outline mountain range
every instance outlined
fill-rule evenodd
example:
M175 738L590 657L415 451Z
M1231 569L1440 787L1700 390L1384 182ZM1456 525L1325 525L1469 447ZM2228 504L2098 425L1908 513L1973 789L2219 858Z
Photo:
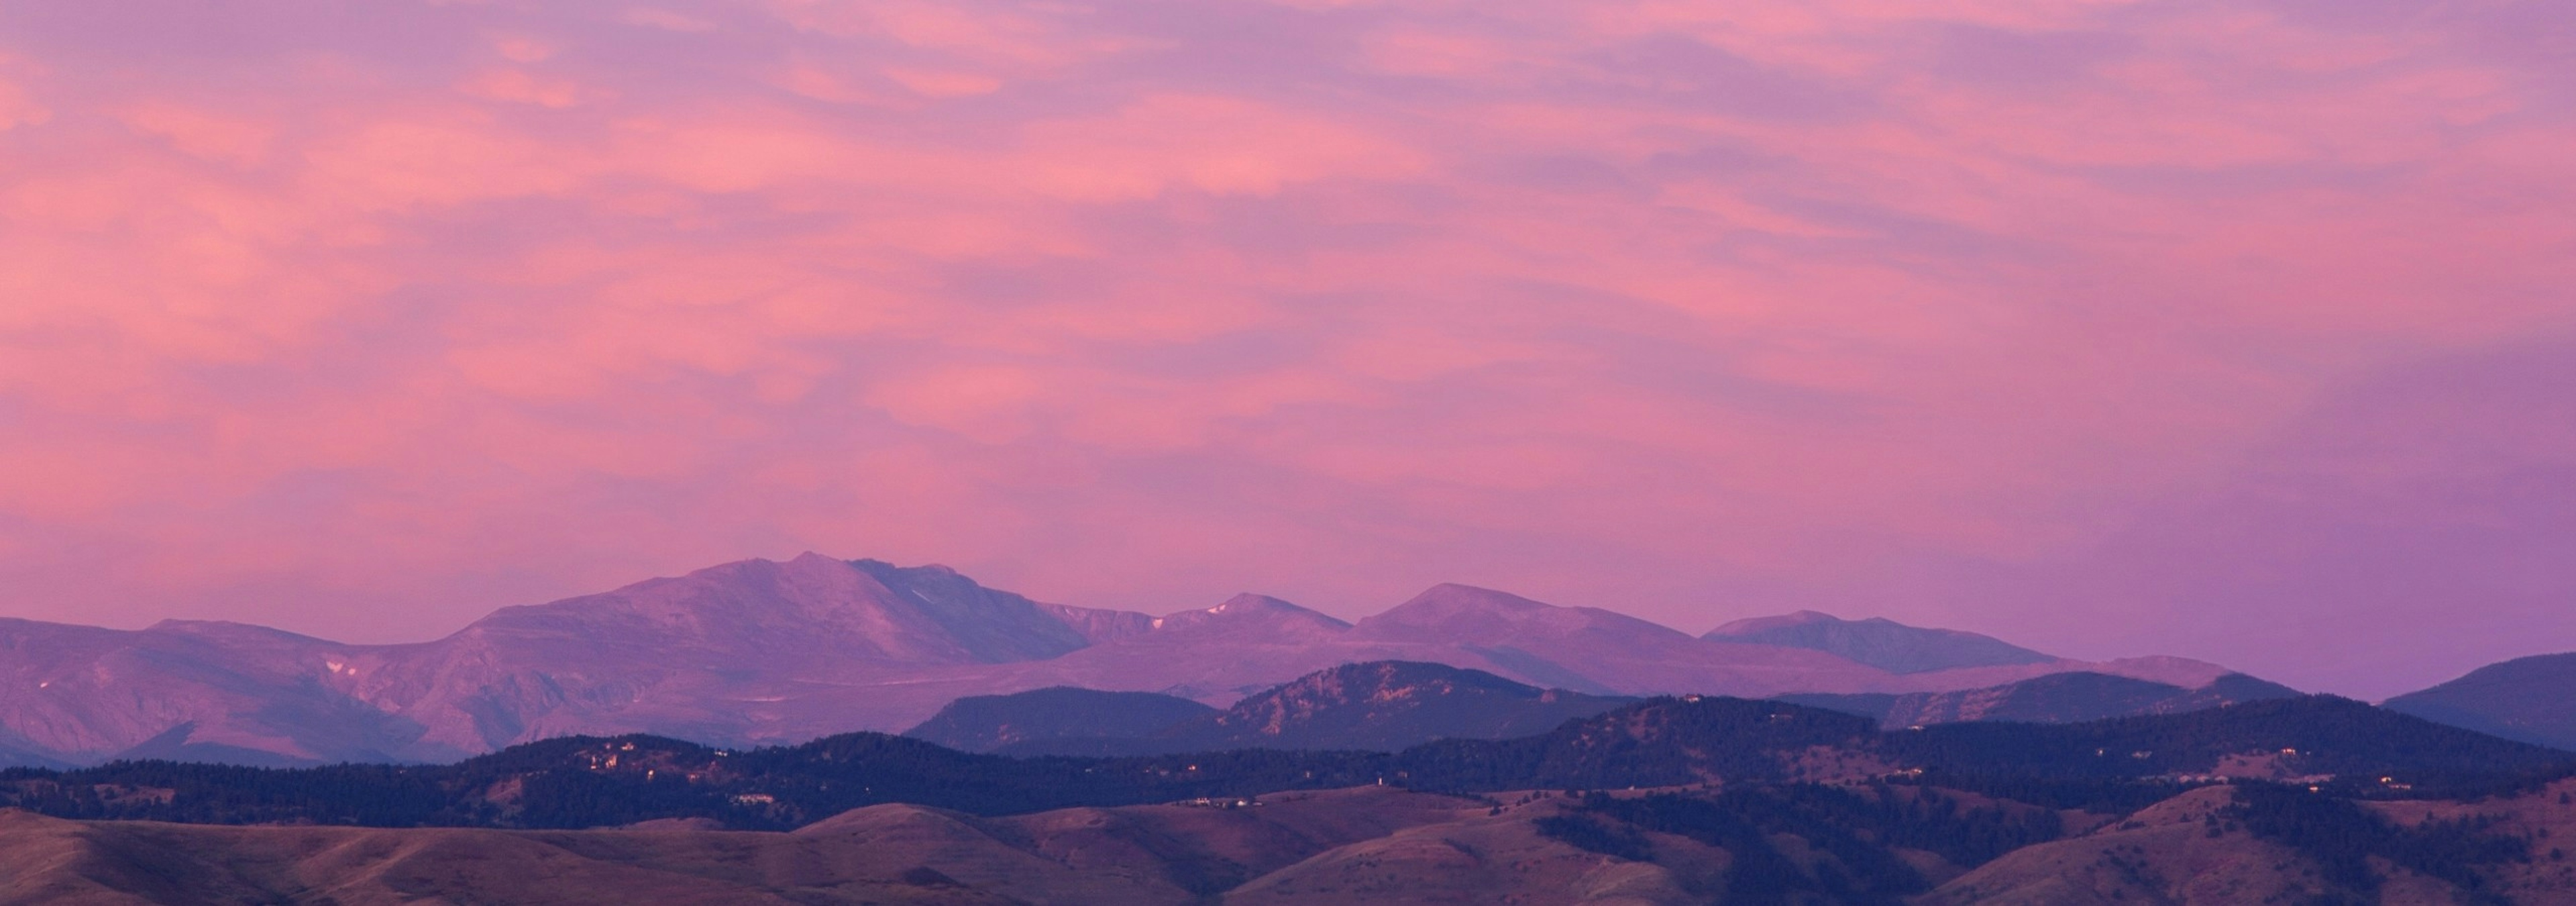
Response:
M2176 658L2138 658L2099 663L2047 657L1979 635L1807 614L1722 628L1703 638L1599 608L1555 606L1492 590L1444 584L1355 624L1272 597L1244 594L1210 607L1162 615L1056 605L985 587L948 568L841 560L810 553L787 561L747 560L542 605L506 607L440 640L359 646L238 623L171 621L134 631L0 619L0 763L63 765L142 757L258 764L446 761L529 741L571 734L647 732L734 746L790 742L851 730L909 728L957 699L1058 686L1158 693L1220 706L1327 667L1388 659L1449 665L1580 695L1944 692L1983 688L2055 673L2086 670L2197 689L2228 674L2224 667Z
M786 743L848 731L917 728L951 705L977 701L1025 716L990 738L933 737L972 750L1103 754L1232 746L1394 748L1441 736L1493 738L1538 729L1636 696L1685 693L1780 697L1905 725L1973 720L2064 721L2186 710L2297 693L2197 660L2145 657L2098 663L2058 658L1982 635L1806 612L1730 622L1699 637L1607 610L1551 605L1475 586L1440 585L1356 624L1261 594L1161 616L1047 603L984 586L950 569L804 555L787 561L747 560L542 605L504 608L441 640L357 646L231 622L170 621L134 631L0 619L0 765L68 766L124 758L282 765L334 762L442 762L557 735L651 733L734 747ZM2576 746L2576 653L2512 660L2388 703L2397 710L2522 741ZM1345 727L1249 730L1273 722L1246 709L1306 708L1308 716L1368 714L1331 694L1417 695L1435 664L1459 670L1423 712L1382 709ZM1370 680L1331 669L1382 662L1422 664ZM1011 697L1062 686L1052 709ZM1152 695L1082 698L1084 691ZM1046 716L1078 726L1039 728Z

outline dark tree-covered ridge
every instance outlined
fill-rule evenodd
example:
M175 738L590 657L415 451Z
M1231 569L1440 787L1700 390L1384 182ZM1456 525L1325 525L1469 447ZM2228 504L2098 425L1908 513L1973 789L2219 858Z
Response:
M2389 793L2376 779L2400 775L2425 792L2562 775L2576 755L2450 728L2341 699L2320 696L2074 725L1962 724L1883 732L1867 718L1778 702L1712 697L1657 698L1514 740L1446 740L1393 753L1248 750L1130 758L1010 757L965 753L898 736L860 732L789 746L735 752L653 736L565 738L524 745L446 766L353 765L272 769L164 762L128 762L68 771L22 769L0 772L0 802L60 817L149 819L205 823L292 822L381 826L593 827L664 818L705 818L736 828L787 828L864 805L903 801L989 815L1086 805L1116 805L1382 783L1424 790L1609 789L1788 782L1818 753L1837 753L1889 768L1895 779L1948 778L1953 785L2034 801L2108 802L2156 796L2177 772L2204 771L2221 757L2255 751L2294 759L2299 770L2342 776L2343 792Z

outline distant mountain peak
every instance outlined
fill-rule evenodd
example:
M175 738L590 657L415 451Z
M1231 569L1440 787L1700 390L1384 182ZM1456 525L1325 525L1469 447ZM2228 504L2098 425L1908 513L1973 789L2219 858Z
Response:
M874 574L932 574L953 577L963 577L959 571L943 564L928 564L906 567L889 562L872 558L866 558L844 561L814 552L807 551L789 562L803 562L809 560L833 563L845 563L849 566Z
M1493 589L1457 583L1439 583L1387 612L1391 614L1404 611L1433 611L1454 612L1465 611L1514 613L1558 609L1552 605Z
M1213 614L1254 611L1312 613L1312 611L1279 598L1253 593L1240 593L1204 611Z
M1426 590L1408 601L1359 622L1360 633L1373 639L1486 645L1511 643L1535 631L1556 634L1586 630L1606 630L1629 636L1664 636L1687 640L1687 634L1633 617L1592 608L1554 605L1495 590L1446 582Z
M1720 626L1710 632L1710 636L1731 636L1795 626L1822 623L1868 622L1847 620L1834 615L1818 611L1801 609L1787 614L1739 619ZM1888 622L1881 618L1872 618L1882 622Z
M1849 625L1883 627L1894 627L1922 632L1972 634L1951 630L1912 627L1884 617L1873 617L1850 619L1821 611L1801 609L1787 614L1739 619L1712 629L1707 636L1734 636L1806 626L1829 625Z
M1336 635L1351 628L1348 622L1275 597L1244 592L1211 607L1168 614L1152 620L1151 629L1158 633L1186 632L1197 633L1282 633L1276 636L1264 635L1247 636L1244 641L1271 642Z
M336 644L318 638L264 626L222 620L164 619L148 626L142 631L155 633L184 635L222 641L272 641L319 644Z
M1714 641L1761 644L1819 650L1902 675L1964 667L1997 666L2047 663L2059 658L1976 633L1945 629L1913 627L1883 618L1848 620L1816 611L1802 610L1790 614L1738 620L1722 625L1702 637Z
M846 561L809 552L786 561L750 559L697 570L680 577L648 580L607 592L539 605L503 608L459 634L549 640L559 645L593 648L602 642L666 657L686 652L754 656L765 666L798 659L813 663L852 659L910 663L992 663L1050 658L1089 645L1089 640L1063 618L1023 596L986 588L946 567L900 567L874 560Z

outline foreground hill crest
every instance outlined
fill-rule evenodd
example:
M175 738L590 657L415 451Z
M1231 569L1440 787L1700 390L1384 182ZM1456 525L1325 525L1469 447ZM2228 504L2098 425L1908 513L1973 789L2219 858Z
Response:
M945 566L910 567L809 553L784 561L746 560L545 604L504 608L438 641L396 645L353 645L238 624L168 622L138 632L0 619L0 763L63 764L135 756L278 764L338 761L442 761L555 735L648 732L735 746L799 741L842 731L910 727L955 699L1055 686L1162 693L1221 706L1303 675L1344 664L1397 659L1481 670L1516 682L1590 695L1930 692L1982 688L2057 672L2086 669L2197 688L2226 672L2217 666L2165 658L2095 664L2061 659L1899 672L1810 645L1702 638L1604 609L1557 606L1466 585L1439 585L1396 607L1353 624L1270 596L1245 594L1211 607L1163 615L1060 605L986 587Z

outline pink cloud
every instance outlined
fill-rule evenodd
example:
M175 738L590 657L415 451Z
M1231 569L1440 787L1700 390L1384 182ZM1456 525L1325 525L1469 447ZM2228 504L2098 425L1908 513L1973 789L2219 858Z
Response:
M2409 26L2320 20L2294 9L2109 2L1101 5L698 1L584 11L453 3L290 27L1 2L0 147L0 575L0 614L127 624L214 615L375 642L440 633L486 610L739 557L812 550L950 563L1005 586L1076 603L1172 610L1249 587L1356 616L1446 579L1629 611L1691 629L1790 604L1956 625L2105 656L2141 644L2361 691L2394 684L2155 624L2202 601L2280 602L2271 633L2338 618L2348 545L2412 583L2488 563L2473 544L2340 529L2347 503L2281 510L2257 493L2322 461L2283 436L2370 421L2341 408L2428 361L2477 362L2568 335L2575 144L2561 76L2476 9ZM2430 448L2363 431L2336 473L2416 476L2387 506L2509 552L2560 524L2438 490L2500 454L2545 472L2570 454L2523 438L2497 384L2462 382L2448 400L2482 414ZM2576 577L2516 560L2485 621L2475 600L2369 606L2408 633L2334 637L2415 680L2537 648L2576 648L2576 623L2531 610L2527 591ZM2291 536L2286 578L2230 567L2188 584L2164 578L2200 527L2242 517ZM2044 619L2077 601L2102 601L2099 620Z

